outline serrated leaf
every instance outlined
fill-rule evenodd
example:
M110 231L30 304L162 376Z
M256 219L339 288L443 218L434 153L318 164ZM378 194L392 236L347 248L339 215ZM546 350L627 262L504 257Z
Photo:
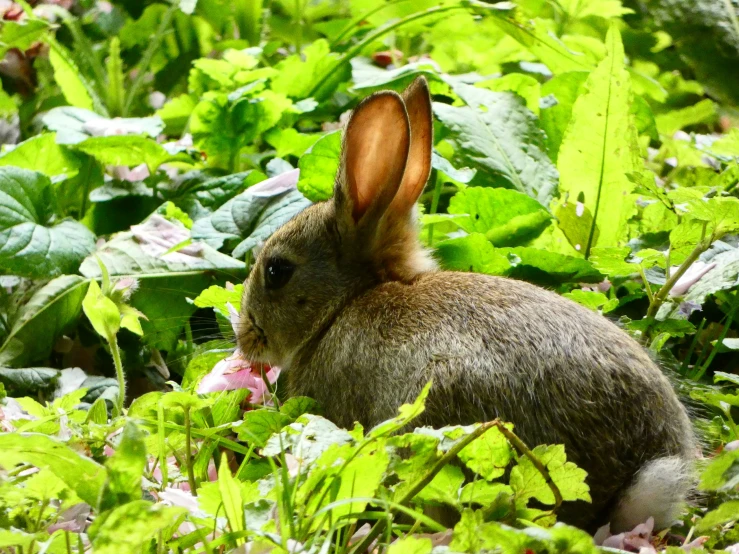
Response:
M536 199L547 206L556 193L558 178L557 171L545 153L544 134L535 124L535 116L525 107L522 99L510 93L499 93L463 84L453 86L455 92L468 106L455 107L439 103L433 103L434 113L450 131L452 137L459 147L457 154L465 163L478 170L477 181L489 186L504 186L511 187Z
M584 470L577 467L573 462L567 462L563 445L555 445L547 446L541 445L534 448L532 452L547 469L553 482L559 489L563 500L571 501L580 500L591 501L588 485L584 482L587 474ZM521 456L518 465L511 470L510 485L518 497L525 499L534 498L545 504L552 505L555 501L554 496L543 475L536 468L529 458Z
M293 420L306 413L318 413L319 406L317 402L310 398L297 396L299 397L291 397L280 406L280 412L284 414Z
M543 130L545 131L548 150L551 157L556 162L558 157L560 146L564 135L571 118L572 110L576 100L581 93L584 84L588 76L588 71L571 71L555 76L542 85L541 96L540 122Z
M511 460L511 450L507 440L497 427L493 427L487 431L459 452L458 456L465 464L469 468L487 480L492 480L503 475L507 466Z
M171 527L177 523L186 513L186 509L175 507L168 507L142 500L138 500L121 506L106 514L98 517L88 531L94 551L101 554L141 554L143 545L148 545L152 539L157 536L159 532Z
M85 226L78 222L69 220L55 221L54 207L55 203L53 187L48 177L40 173L12 167L0 167L0 263L5 271L21 276L47 278L75 272L81 260L95 248L95 237Z
M273 410L260 409L246 412L243 417L243 422L233 427L233 430L238 433L239 439L255 445L259 447L264 447L269 439L272 435L281 431L283 427L294 420L287 415Z
M584 85L585 91L577 99L572 109L572 116L559 150L557 166L560 172L560 190L564 199L581 201L594 217L594 224L600 230L597 243L591 234L582 251L588 257L590 249L597 244L616 246L624 243L627 236L627 222L637 208L629 197L635 186L625 174L637 172L640 166L636 131L630 116L630 86L629 76L623 64L624 55L620 35L616 27L612 26L607 36L608 55L588 77Z
M730 522L739 520L739 501L734 500L722 503L719 507L709 512L697 523L696 528L697 532L703 532L720 525L724 525Z
M90 92L90 88L83 79L82 75L67 50L54 40L51 42L49 52L49 60L54 71L54 79L61 89L64 96L68 104L75 107L91 110L94 109L93 99Z
M73 450L61 442L45 435L29 433L6 433L0 435L0 449L3 453L0 462L8 471L18 464L26 463L52 472L74 491L84 501L92 506L96 506L106 479L106 469L87 457Z

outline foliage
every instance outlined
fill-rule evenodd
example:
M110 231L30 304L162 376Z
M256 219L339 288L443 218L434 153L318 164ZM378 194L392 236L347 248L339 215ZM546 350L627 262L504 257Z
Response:
M739 16L735 3L679 0L520 0L515 3L473 0L151 1L42 0L0 3L0 401L0 547L25 552L315 552L360 552L376 540L390 552L596 552L589 534L555 522L559 501L590 500L584 476L560 445L522 445L515 441L515 429L500 421L432 430L408 426L423 410L424 396L375 429L338 429L309 398L282 399L279 369L254 367L233 351L241 284L261 242L304 207L331 198L340 159L341 129L357 102L379 89L401 90L419 74L430 81L435 121L433 171L421 199L421 238L445 268L511 277L543 285L618 322L679 375L680 386L706 417L696 419L711 459L700 472L705 508L689 508L675 533L706 534L705 548L718 549L739 543L737 480L738 408L739 145L736 62L739 58ZM423 512L441 506L457 515L457 523L438 522Z

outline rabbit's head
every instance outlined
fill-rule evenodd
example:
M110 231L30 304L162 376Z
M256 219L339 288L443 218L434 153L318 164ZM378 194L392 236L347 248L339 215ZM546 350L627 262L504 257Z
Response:
M309 207L273 234L259 253L245 286L238 337L239 348L249 360L287 367L303 345L326 329L344 304L372 286L388 280L410 282L422 273L435 270L435 263L419 243L414 208L430 174L433 131L429 90L425 79L417 78L402 95L384 90L363 100L354 111L344 132L341 163L332 199Z

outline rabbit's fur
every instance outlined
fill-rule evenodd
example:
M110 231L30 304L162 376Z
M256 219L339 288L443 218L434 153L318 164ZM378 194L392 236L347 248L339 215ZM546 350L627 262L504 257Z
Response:
M413 401L430 378L434 383L419 425L440 426L488 421L497 417L514 423L516 433L528 444L565 444L568 458L587 471L593 503L564 504L561 519L588 528L610 521L614 531L625 530L653 515L661 527L669 525L689 486L689 469L696 450L689 419L667 379L640 346L607 319L567 299L527 283L488 275L439 271L419 241L413 208L429 176L432 139L430 99L426 82L418 78L401 97L393 92L379 92L357 106L345 132L341 165L333 199L311 206L277 231L265 244L246 283L238 341L246 358L283 367L289 394L314 397L323 407L327 418L347 428L357 421L368 427L395 415L400 404Z

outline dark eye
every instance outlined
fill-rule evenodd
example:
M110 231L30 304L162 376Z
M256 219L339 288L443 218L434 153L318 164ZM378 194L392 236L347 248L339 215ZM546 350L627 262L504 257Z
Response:
M290 279L295 269L295 265L283 258L272 258L267 261L265 268L265 285L267 289L275 290L284 287Z

